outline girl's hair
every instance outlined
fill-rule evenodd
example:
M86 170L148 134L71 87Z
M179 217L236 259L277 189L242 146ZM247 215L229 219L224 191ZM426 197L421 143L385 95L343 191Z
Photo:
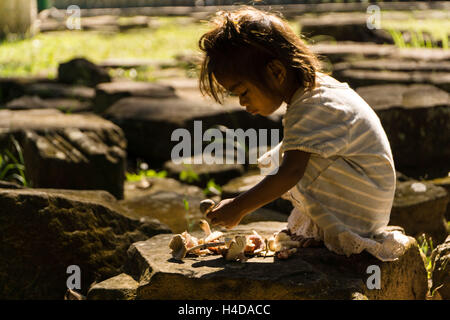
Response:
M295 34L286 21L275 15L246 6L232 12L219 11L212 21L216 25L213 29L201 36L198 47L205 53L201 66L199 83L201 93L212 97L218 102L222 104L224 89L216 80L217 75L227 75L239 79L246 79L256 84L261 83L262 88L269 88L266 72L266 66L270 61L277 59L282 62L284 66L294 74L298 84L307 90L315 89L316 77L316 72L321 70L320 61L307 47L301 38Z

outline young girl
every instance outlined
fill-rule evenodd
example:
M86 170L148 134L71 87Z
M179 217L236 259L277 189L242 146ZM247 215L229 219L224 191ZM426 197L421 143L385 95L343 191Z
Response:
M295 207L288 218L287 233L296 239L302 239L303 247L323 242L328 249L338 254L350 255L366 250L383 261L396 260L404 251L407 238L399 232L389 232L384 230L388 223L394 195L396 180L394 165L389 142L377 116L367 103L345 83L340 82L321 72L319 61L283 19L250 7L244 7L234 12L218 12L214 21L216 27L203 35L198 43L205 54L201 68L200 90L221 104L224 91L230 92L238 96L241 105L250 113L268 116L280 107L283 102L287 102L287 110L283 120L284 137L279 146L262 157L276 163L279 155L281 164L275 174L268 175L256 186L235 198L222 200L208 216L212 224L233 228L247 214L283 195L288 197Z

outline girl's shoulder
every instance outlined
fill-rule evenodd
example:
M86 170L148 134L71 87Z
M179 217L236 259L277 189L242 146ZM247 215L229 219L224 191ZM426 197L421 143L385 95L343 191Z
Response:
M312 90L306 92L303 88L299 88L294 94L289 105L304 103L308 103L315 102L321 97L321 93L331 88L344 89L350 89L349 85L345 81L344 83L337 80L331 76L320 72L315 75L317 76L316 81L316 87Z

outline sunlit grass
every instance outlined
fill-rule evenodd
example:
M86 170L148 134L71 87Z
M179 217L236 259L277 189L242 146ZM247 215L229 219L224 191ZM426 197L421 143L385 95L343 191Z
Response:
M148 58L158 60L165 60L173 58L178 54L196 51L198 39L207 27L202 24L177 24L176 18L160 18L160 26L157 30L147 29L138 29L126 32L108 34L91 31L68 31L41 33L30 39L20 40L12 42L1 42L0 47L0 76L4 77L11 76L22 76L37 75L45 72L50 77L55 77L58 64L72 58L81 56L97 63L110 58Z
M442 40L442 48L448 49L448 38L450 34L450 20L436 19L429 19L391 20L385 20L381 19L381 25L382 29L388 30L393 37L396 46L403 48L406 47L417 47L430 48L437 47L430 42L425 40L423 34L426 33L430 34L435 41ZM405 43L405 42L401 35L401 31L406 31L406 30L410 32L412 36L410 43Z
M41 33L30 39L0 42L0 77L44 75L52 78L56 76L58 64L76 57L84 57L96 63L112 58L138 58L160 60L169 60L180 54L186 54L198 52L198 41L200 37L209 27L207 23L189 23L182 19L174 17L161 17L155 18L159 27L155 29L133 29L126 32L110 33L91 31L65 31ZM429 32L434 39L443 39L443 48L448 48L448 36L450 32L450 20L436 19L427 19L391 20L383 18L383 12L381 17L381 27L390 31L394 38L396 45L400 47L430 47L434 45L423 40L422 32ZM153 70L148 68L141 70L124 72L124 76L139 80L153 81ZM412 43L404 43L399 30L407 30L415 32ZM300 33L300 24L294 20L288 22L296 33Z

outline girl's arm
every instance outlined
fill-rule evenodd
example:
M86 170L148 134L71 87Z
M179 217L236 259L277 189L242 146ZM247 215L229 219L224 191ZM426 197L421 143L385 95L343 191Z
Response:
M245 215L280 197L283 194L290 189L302 178L311 153L304 152L299 150L289 150L284 153L282 162L276 174L267 176L258 184L246 192L241 194L235 198L227 199L220 202L217 207L207 215L213 225L221 225L231 229L238 224Z

